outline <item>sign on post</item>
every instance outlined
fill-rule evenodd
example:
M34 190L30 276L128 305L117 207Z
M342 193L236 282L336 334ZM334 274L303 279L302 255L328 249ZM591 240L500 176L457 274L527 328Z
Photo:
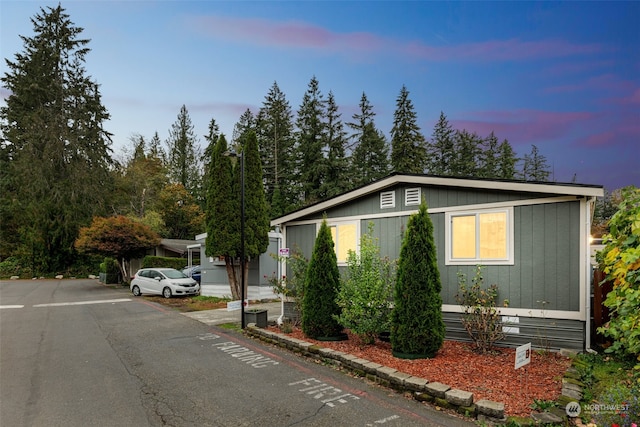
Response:
M531 343L527 343L516 348L515 357L515 370L521 367L529 364L531 359Z
M234 300L236 301L231 301L227 303L227 311L233 311L240 310L242 306L241 304L241 300ZM244 302L245 307L248 306L248 300L245 299L245 304Z
M279 251L279 256L282 257L289 257L289 248L280 248Z

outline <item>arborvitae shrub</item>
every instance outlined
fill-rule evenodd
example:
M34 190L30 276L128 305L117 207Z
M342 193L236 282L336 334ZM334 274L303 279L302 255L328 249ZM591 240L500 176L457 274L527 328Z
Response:
M437 265L436 250L433 235L433 226L424 201L418 213L411 216L408 223L401 249L394 295L394 307L391 318L391 343L394 356L404 358L427 358L434 357L444 341L445 329L442 314L441 282Z
M311 338L326 338L339 337L344 330L334 317L340 315L340 309L336 301L340 278L334 246L330 230L325 219L322 224L315 242L314 248L305 276L301 326L304 333Z

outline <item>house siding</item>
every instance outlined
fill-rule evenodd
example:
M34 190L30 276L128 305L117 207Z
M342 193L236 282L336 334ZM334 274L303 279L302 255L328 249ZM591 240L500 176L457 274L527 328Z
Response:
M371 221L374 225L374 237L378 239L381 254L395 260L399 257L403 237L410 214L418 209L417 205L404 206L405 189L419 187L431 213L442 285L443 305L457 306L458 273L465 274L469 284L475 275L476 265L445 265L445 212L448 208L472 206L480 210L484 204L502 203L508 205L513 201L513 265L488 265L483 268L484 285L499 284L498 305L509 299L509 309L518 309L520 321L519 334L509 334L505 342L508 346L530 342L539 347L583 349L585 321L579 319L581 315L581 253L580 249L581 199L557 202L558 194L478 189L429 185L399 184L381 191L395 191L395 207L380 209L380 191L365 194L358 199L298 218L286 227L287 246L298 246L306 256L310 257L315 239L317 225L325 214L329 221L340 219L359 219L361 233L365 233ZM448 338L466 340L467 336L459 321L460 312L444 312ZM576 314L570 319L562 319L558 312L571 312ZM537 204L539 199L553 200Z

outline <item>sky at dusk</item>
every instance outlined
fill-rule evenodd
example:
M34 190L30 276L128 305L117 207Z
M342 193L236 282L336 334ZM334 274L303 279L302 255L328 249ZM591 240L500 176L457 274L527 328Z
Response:
M547 159L555 181L602 185L609 191L628 185L640 185L640 2L559 2L301 1L61 1L73 24L85 29L81 36L91 39L85 65L87 74L100 85L103 103L112 117L104 126L113 136L114 156L118 156L134 134L150 139L156 131L164 142L184 103L203 149L209 122L213 117L230 140L234 125L247 107L256 115L274 81L282 89L295 115L311 78L315 76L325 97L332 90L345 123L350 121L364 92L374 108L376 125L389 139L397 98L403 85L408 89L423 134L429 139L442 111L454 128L472 131L485 138L492 130L500 140L507 139L520 157L530 152L534 144ZM2 57L12 60L24 47L18 35L33 36L31 19L43 6L57 7L58 1L0 1L0 48ZM6 88L0 88L1 104L8 95ZM0 74L8 72L5 62L1 61Z

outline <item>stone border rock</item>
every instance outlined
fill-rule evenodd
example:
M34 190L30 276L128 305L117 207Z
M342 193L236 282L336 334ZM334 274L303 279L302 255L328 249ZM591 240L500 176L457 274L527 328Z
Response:
M411 392L413 398L419 401L432 403L440 407L453 410L465 416L489 423L505 423L507 419L504 413L505 408L503 403L486 400L480 400L474 403L473 393L452 388L448 385L429 381L423 378L413 376L346 353L323 347L279 333L256 327L255 324L248 324L245 333L261 340L287 349L299 354L344 368L381 385L402 392Z

